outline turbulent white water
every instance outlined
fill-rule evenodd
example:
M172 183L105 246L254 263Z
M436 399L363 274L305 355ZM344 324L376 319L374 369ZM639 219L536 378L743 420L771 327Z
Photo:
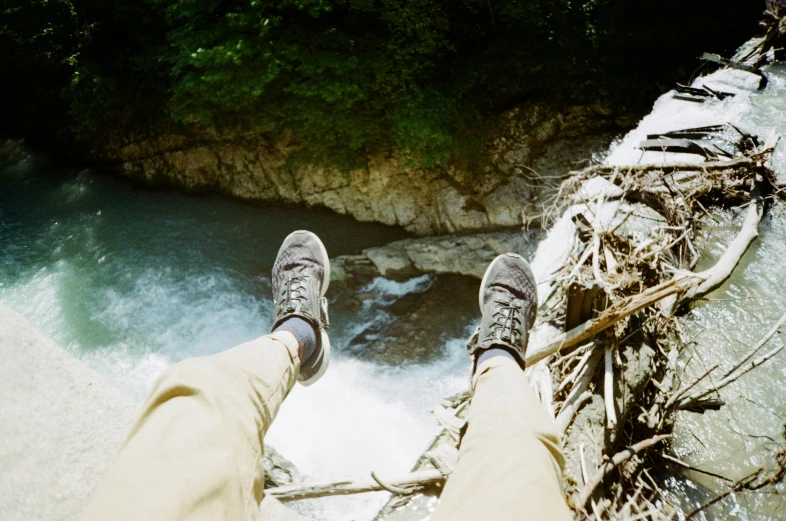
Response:
M268 332L272 319L269 271L282 238L292 230L306 228L319 233L331 255L356 252L403 236L397 231L325 213L275 207L257 207L212 197L192 198L169 192L151 192L90 171L59 171L12 141L0 153L0 297L63 345L140 400L162 369L187 357L214 353ZM324 379L310 389L296 387L282 408L266 440L312 478L367 477L373 469L383 475L408 471L439 428L428 411L445 395L467 387L467 363L463 338L435 344L435 362L394 368L356 360L343 351L349 340L375 320L386 319L386 308L401 296L426 289L432 282L428 276L401 283L378 279L362 290L367 300L354 313L331 315L334 359ZM344 521L370 519L386 500L387 493L300 502L296 507L318 519Z
M760 227L760 237L747 253L731 278L689 314L685 334L686 338L695 338L696 346L687 350L683 365L687 374L697 376L715 363L722 364L718 374L730 367L773 325L786 309L786 212L779 202L769 209ZM772 461L773 452L782 443L786 412L786 353L782 353L722 391L721 398L728 404L719 411L703 414L681 413L675 431L675 452L690 464L735 480ZM674 100L669 92L655 103L652 113L612 149L606 162L616 165L663 162L694 162L704 160L695 155L649 152L643 153L635 147L648 134L730 122L746 132L765 138L774 130L786 137L786 67L773 65L767 71L770 82L766 90L757 91L758 77L745 72L725 70L695 80L694 86L705 84L714 89L734 93L732 98L700 104ZM767 495L739 494L702 514L704 519L717 519L729 516L741 519L786 519L783 499ZM733 210L717 215L719 223L705 219L704 230L707 243L698 270L713 265L739 228L743 211ZM692 482L673 483L677 500L697 507L718 488L719 480L691 472ZM781 142L774 157L774 167L781 183L786 179L786 143ZM786 340L783 335L776 335L764 352Z

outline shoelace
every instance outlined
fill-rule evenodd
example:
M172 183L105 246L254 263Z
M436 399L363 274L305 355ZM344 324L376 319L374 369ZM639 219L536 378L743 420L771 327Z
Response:
M493 321L490 325L490 334L485 340L495 339L515 344L519 341L521 336L520 329L523 312L521 303L514 301L510 302L500 301L495 301L499 306L498 311L493 314Z
M305 284L306 276L294 277L289 275L282 287L281 291L282 301L282 306L285 312L289 313L299 311L301 303L306 297L305 291L307 289Z
M295 276L289 275L287 279L282 285L280 293L282 297L281 302L281 306L283 313L296 313L301 312L302 303L307 297L307 276ZM318 305L317 318L325 328L329 327L328 310L328 303L326 298L323 297L319 299Z

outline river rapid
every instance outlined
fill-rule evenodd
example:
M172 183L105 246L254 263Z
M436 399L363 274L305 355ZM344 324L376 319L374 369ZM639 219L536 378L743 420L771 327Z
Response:
M402 237L399 231L322 212L273 206L256 206L215 197L189 197L170 191L153 191L91 170L59 169L14 140L0 145L0 300L5 301L64 346L140 400L161 370L185 357L212 354L267 332L272 321L269 271L281 240L293 229L307 228L320 234L331 256L355 252ZM287 400L267 440L311 478L366 477L372 469L382 474L407 471L438 429L428 411L444 395L467 387L464 336L435 343L436 356L426 363L394 367L355 359L346 348L351 339L385 314L385 308L400 297L425 290L433 281L426 276L402 283L379 278L361 290L364 302L353 313L331 315L335 359L323 381L311 389L296 388ZM685 335L696 339L682 363L690 375L717 361L728 367L773 324L786 308L786 213L780 203L770 208L761 226L761 234L731 279L693 310L685 321ZM681 414L676 429L675 452L692 465L737 479L765 462L782 436L786 413L786 354L781 354L721 393L728 405L718 412ZM756 91L757 78L739 71L721 71L695 81L737 96L700 105L677 101L668 93L656 102L651 115L612 147L605 161L615 164L662 161L664 154L642 153L634 147L648 133L730 122L763 138L773 129L786 135L786 67L771 67L768 89ZM387 497L386 492L352 497L298 502L297 509L312 518L341 521L370 519ZM786 509L770 497L740 495L708 511L705 518L785 519ZM712 264L739 227L741 210L730 210L705 223L706 245L701 267ZM691 474L695 481L675 480L669 484L674 501L697 505L718 486L714 479ZM786 180L786 147L782 142L774 165L782 181ZM668 155L670 161L698 160L693 156Z

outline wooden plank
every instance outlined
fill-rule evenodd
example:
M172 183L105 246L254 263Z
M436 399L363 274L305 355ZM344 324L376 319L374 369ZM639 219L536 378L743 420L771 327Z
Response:
M768 80L765 74L759 69L753 66L742 63L737 61L724 58L719 55L711 53L704 53L701 58L703 60L719 64L728 67L748 72L756 75L760 77L760 82L758 88L760 90L766 87Z
M678 100L699 103L704 103L706 100L706 98L697 97L689 96L691 95L678 94L674 94L673 98Z
M606 294L598 284L588 287L578 283L572 283L568 289L568 295L566 308L565 331L568 331L592 318L595 312L603 311L607 305Z
M697 88L680 84L681 83L677 83L675 90L680 93L703 97L710 97L711 95L709 92L701 88Z
M681 139L661 138L659 139L649 139L641 141L638 148L647 151L661 151L675 153L684 153L700 155L710 159L714 159L718 156L714 152L688 139Z
M663 133L653 134L648 134L646 139L651 140L663 138L701 139L716 137L727 129L727 125L712 125L710 126L698 127L676 130Z

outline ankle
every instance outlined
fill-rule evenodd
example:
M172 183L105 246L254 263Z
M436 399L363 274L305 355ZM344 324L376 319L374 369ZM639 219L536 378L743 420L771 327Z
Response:
M312 325L307 321L297 316L293 316L285 320L275 328L273 332L285 331L290 333L296 338L298 345L298 354L302 363L307 360L317 351L318 343L318 333Z

